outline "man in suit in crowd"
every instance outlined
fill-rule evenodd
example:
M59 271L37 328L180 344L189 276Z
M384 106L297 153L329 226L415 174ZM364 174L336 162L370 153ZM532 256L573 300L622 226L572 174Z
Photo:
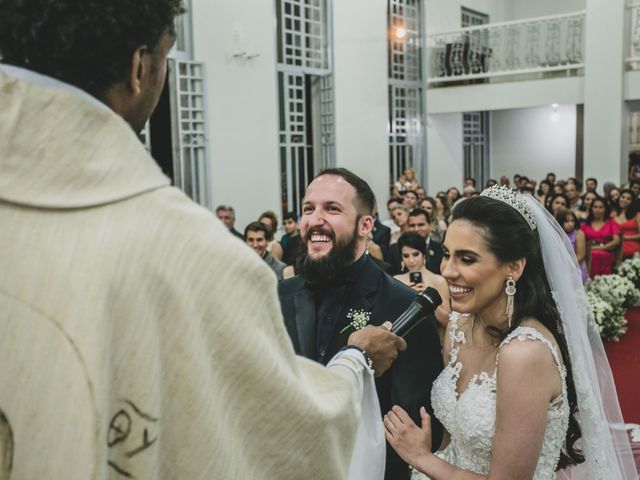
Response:
M273 257L267 249L268 241L267 242L268 227L260 222L251 222L245 229L244 235L245 241L267 264L275 274L278 281L283 280L283 271L286 266L286 264Z
M376 211L374 213L374 224L373 228L372 233L373 242L379 246L382 252L384 258L387 256L390 243L391 235L391 229L380 221L378 213L376 207Z
M385 274L366 254L367 238L373 227L374 195L366 182L348 170L339 168L322 171L308 186L303 202L300 226L303 250L299 262L298 275L280 283L278 288L285 324L297 353L324 364L346 344L350 335L365 324L379 325L386 321L393 321L406 309L415 296L415 292ZM434 321L425 320L407 335L407 350L401 353L390 370L376 380L376 387L383 415L395 404L403 406L416 422L419 417L419 407L424 406L431 412L430 387L442 368L441 349ZM405 480L410 478L409 468L392 449L388 448L385 478L389 480ZM432 435L434 448L440 444L442 427L435 421Z
M236 230L234 226L235 222L235 212L232 206L225 205L221 205L216 208L216 216L220 219L230 232L232 234L238 238L244 240L244 236L240 232Z
M283 256L282 261L287 265L293 265L295 260L300 243L300 236L295 212L288 212L283 215L283 226L286 233L280 238L280 243L283 249Z
M422 209L416 209L409 213L409 217L407 221L409 231L416 232L424 238L427 248L427 253L426 268L436 274L440 274L440 266L443 254L442 244L438 242L433 241L430 237L431 230L433 225L429 213ZM402 272L401 253L397 243L390 246L387 262L391 264L391 269L390 274L395 275Z

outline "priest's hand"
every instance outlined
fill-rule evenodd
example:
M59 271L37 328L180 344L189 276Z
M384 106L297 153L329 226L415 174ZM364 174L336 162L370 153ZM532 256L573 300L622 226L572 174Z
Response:
M367 356L371 359L375 376L380 376L389 368L398 355L398 351L402 351L406 349L406 343L404 339L390 332L391 328L391 322L386 322L381 326L375 326L369 325L361 329L356 331L350 335L347 343L358 347L365 351Z

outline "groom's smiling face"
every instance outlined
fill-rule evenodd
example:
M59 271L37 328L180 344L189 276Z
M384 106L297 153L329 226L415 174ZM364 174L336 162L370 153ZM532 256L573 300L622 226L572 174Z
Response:
M353 236L357 235L358 213L355 205L356 189L341 177L336 175L322 175L311 182L303 199L302 216L300 223L300 231L310 259L317 260L327 255L337 246L347 245L353 241Z

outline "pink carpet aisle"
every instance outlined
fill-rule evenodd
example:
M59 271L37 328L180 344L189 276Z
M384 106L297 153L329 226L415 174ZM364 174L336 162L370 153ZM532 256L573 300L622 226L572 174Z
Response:
M640 307L635 307L627 311L626 317L628 321L628 331L619 342L605 342L605 348L613 373L624 420L628 424L640 424ZM636 465L640 468L640 430L638 426L636 435L632 435L632 447L636 461Z

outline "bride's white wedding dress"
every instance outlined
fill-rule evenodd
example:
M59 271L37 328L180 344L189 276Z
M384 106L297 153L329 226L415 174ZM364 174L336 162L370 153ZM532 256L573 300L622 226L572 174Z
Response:
M458 358L459 345L466 343L464 332L458 330L458 320L460 315L454 312L450 317L451 327L449 331L449 338L451 349L449 362L434 383L432 390L432 402L434 413L450 434L451 440L448 446L436 454L457 467L479 474L487 475L489 471L496 418L496 369L491 374L483 372L473 376L462 393L458 394L457 385L462 365ZM562 379L562 393L549 403L547 410L547 422L541 451L534 476L534 480L555 480L555 470L567 430L570 410L567 397L565 376L566 372L560 361L556 348L536 328L519 326L500 345L496 359L496 368L498 363L500 347L514 341L536 341L541 342L548 347L555 361ZM423 480L427 477L415 471L411 480Z

